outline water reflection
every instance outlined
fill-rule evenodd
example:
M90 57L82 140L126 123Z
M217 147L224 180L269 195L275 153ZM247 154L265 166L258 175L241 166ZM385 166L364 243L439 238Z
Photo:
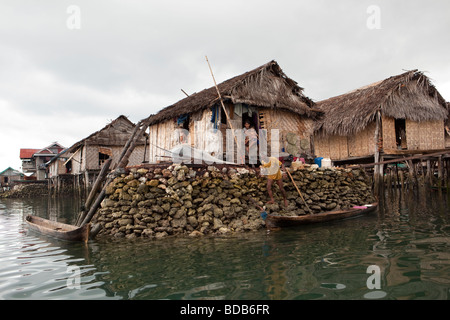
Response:
M422 190L416 190L405 193L395 190L387 192L381 200L380 210L370 215L338 222L268 233L264 230L257 232L219 237L189 238L168 238L160 240L126 240L98 239L87 244L65 242L26 233L23 223L23 216L32 214L72 224L81 202L74 199L0 200L0 298L13 299L39 298L94 299L281 299L448 299L450 280L450 227L448 223L449 211L447 197ZM370 290L366 284L368 267L373 265L380 267L380 289ZM80 272L80 289L70 289L67 284L73 275L68 267L78 267Z

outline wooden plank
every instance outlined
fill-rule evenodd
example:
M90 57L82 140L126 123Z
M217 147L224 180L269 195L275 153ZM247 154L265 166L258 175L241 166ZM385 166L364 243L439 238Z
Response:
M378 165L383 164L397 163L409 160L425 159L429 157L435 157L443 155L450 155L450 150L443 150L445 151L441 151L427 154L423 154L412 156L383 161L373 163L369 164L360 164L356 166L363 167L370 167Z

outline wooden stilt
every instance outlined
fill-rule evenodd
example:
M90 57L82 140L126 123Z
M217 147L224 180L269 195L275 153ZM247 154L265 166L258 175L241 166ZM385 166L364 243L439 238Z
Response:
M403 170L401 170L399 171L400 177L400 184L402 191L404 188L404 174Z
M438 185L439 187L443 186L443 169L442 156L439 156L438 159Z
M398 163L395 163L396 177L397 178L396 181L397 179L396 183L396 187L398 187L400 183L399 176L399 174Z

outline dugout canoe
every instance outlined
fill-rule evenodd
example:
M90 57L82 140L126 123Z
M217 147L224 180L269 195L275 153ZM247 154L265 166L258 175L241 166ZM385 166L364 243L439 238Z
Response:
M344 219L360 215L369 213L375 211L378 207L378 202L367 205L354 207L347 210L338 210L326 212L315 214L310 214L299 216L280 216L269 214L267 214L265 221L267 229L274 230L287 227L291 227L303 225L316 223L320 223Z
M38 232L44 235L53 237L59 239L69 241L80 241L87 242L89 238L90 227L89 223L81 227L76 226L48 220L37 216L28 215L26 218L26 222L30 230Z

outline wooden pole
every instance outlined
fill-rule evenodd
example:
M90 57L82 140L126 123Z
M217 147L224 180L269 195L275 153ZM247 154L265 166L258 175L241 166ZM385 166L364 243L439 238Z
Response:
M403 176L404 171L402 170L400 170L400 183L402 191L404 187L404 174Z
M396 185L397 188L400 182L399 179L399 174L398 163L395 164L396 176L397 180Z
M432 181L431 162L429 159L426 161L427 167L427 172L426 176L427 180L427 184L432 185Z
M376 164L374 167L374 187L375 195L377 196L379 195L380 181L382 176L380 172L381 166L380 159L379 138L381 117L380 112L381 111L377 111L376 120L376 127L374 135L375 148L374 161Z
M109 158L103 165L101 171L98 176L92 189L91 190L87 200L86 201L83 209L78 217L76 224L79 225L84 219L86 215L87 211L88 211L95 196L100 188L102 182L103 182L106 175L109 169L110 165L112 161L112 158Z
M443 184L443 169L442 156L439 156L438 159L438 185L440 188Z
M304 199L302 194L296 184L293 178L288 169L286 169L286 171L288 174L291 180L299 194L304 203L311 215L313 214L312 210L309 207Z
M126 144L123 150L117 166L115 170L117 173L120 169L125 168L128 163L131 154L136 145L139 138L145 131L148 127L149 123L149 117L147 121L141 122L135 127L139 127L142 123L142 129L141 127L138 134L135 133L139 130L135 129L132 135ZM106 195L106 189L113 179L114 177L113 175L109 175L101 191L97 197L96 200L85 217L80 226L83 226L91 221L101 203Z
M140 121L135 127L130 137L126 143L122 151L117 163L116 167L119 167L120 163L124 157L132 142L135 138L137 131L139 130L142 123L142 121ZM146 130L148 126L146 126L144 131Z
M225 114L229 124L232 131L233 137L235 141L237 148L238 146L238 144L237 139L234 133L234 131L231 120L223 102L223 100L219 89L216 83L216 81L211 67L208 59L206 55L205 57L207 62L211 73L216 90L217 91L220 102Z

